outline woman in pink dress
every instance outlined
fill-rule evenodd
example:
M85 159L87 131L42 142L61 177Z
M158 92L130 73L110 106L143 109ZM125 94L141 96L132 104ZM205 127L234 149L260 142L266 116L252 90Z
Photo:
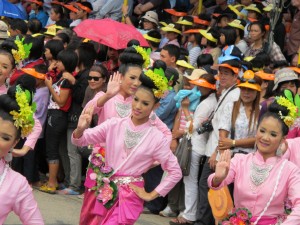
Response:
M231 183L234 182L234 202L236 208L248 208L252 214L251 222L255 225L273 225L277 224L286 225L291 225L300 224L300 195L299 191L300 185L300 171L297 166L278 155L279 147L284 141L289 129L296 117L296 107L284 97L277 97L275 102L270 105L267 113L264 114L259 123L256 135L256 152L247 154L236 154L231 160L231 154L228 149L223 153L216 167L216 172L208 178L208 183L211 189L218 189ZM287 198L291 201L292 209L292 213L286 217L284 213L284 202Z
M140 77L142 84L137 90L133 99L131 116L123 118L115 118L107 120L97 127L88 129L90 123L92 118L93 108L89 108L80 117L77 128L73 134L72 140L75 145L82 146L89 144L95 144L102 142L106 142L105 159L105 165L93 170L89 170L87 176L91 177L92 182L86 183L90 190L95 190L87 193L89 195L97 195L97 200L94 205L93 214L94 212L93 220L88 220L81 218L80 224L98 225L101 224L134 224L138 219L140 214L143 210L143 202L152 200L160 196L165 196L182 177L181 172L176 158L170 149L170 142L162 132L155 126L155 120L148 118L159 101L159 97L168 89L168 80L163 78L158 73L162 74L164 70L156 71L149 70ZM146 193L143 187L144 183L141 175L150 169L154 162L158 161L162 167L168 174L152 192ZM118 193L104 194L110 192L105 187L108 183L110 186L117 185ZM116 82L120 81L120 74L110 79ZM91 164L96 165L97 160L93 162L94 157L92 153L91 160ZM83 202L83 209L88 206L89 202ZM109 173L109 176L104 177L105 173ZM108 169L113 167L113 172ZM99 185L99 179L103 183Z
M25 177L14 171L10 168L8 162L11 161L12 157L10 152L18 142L21 136L26 137L31 131L34 125L33 112L25 93L21 86L17 86L14 92L9 90L9 94L4 94L0 96L0 173L0 224L4 224L5 221L9 213L13 211L21 220L22 224L29 225L43 225L44 223L36 202L32 193L32 190Z

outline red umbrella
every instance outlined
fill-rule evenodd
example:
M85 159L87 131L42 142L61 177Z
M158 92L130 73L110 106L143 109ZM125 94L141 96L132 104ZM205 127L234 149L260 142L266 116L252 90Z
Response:
M147 42L144 38L142 34L134 27L130 25L125 24L106 18L108 19L89 19L85 20L75 27L74 30L78 36L86 38L113 48L117 50L121 49L125 49L129 40L135 39L139 41L141 46L145 47L149 46Z

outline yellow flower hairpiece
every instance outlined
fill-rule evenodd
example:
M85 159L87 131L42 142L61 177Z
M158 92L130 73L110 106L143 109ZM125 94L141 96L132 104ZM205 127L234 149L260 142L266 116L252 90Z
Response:
M143 66L145 68L147 68L148 67L150 63L150 59L149 55L145 49L140 46L133 46L137 52L137 53L141 55L144 61Z
M280 117L288 127L291 127L294 123L294 122L297 117L297 110L298 110L296 106L286 98L282 96L278 97L276 97L276 101L278 104L287 108L289 112L287 116L283 116L281 110L279 113Z
M16 100L20 108L18 112L14 110L9 113L13 116L14 124L18 129L21 128L21 135L23 138L28 136L31 133L34 126L34 120L33 116L36 106L34 103L31 107L29 104L31 97L29 91L23 91L19 85L16 88Z
M164 72L162 68L158 69L154 69L154 71L150 69L145 72L145 74L148 78L152 80L157 89L153 89L154 96L157 98L162 98L164 95L170 88L168 84L169 81L168 80L165 76Z
M17 36L15 41L14 41L17 46L18 50L13 49L12 52L14 58L16 62L16 64L18 64L25 59L29 57L30 51L30 50L32 47L32 43L28 44L24 44L24 38L21 39Z

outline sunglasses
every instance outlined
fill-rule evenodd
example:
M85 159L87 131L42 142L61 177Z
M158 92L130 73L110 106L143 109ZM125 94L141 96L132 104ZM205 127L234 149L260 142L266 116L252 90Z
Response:
M241 83L243 83L247 82L251 84L257 84L256 80L252 79L250 79L240 78Z
M87 77L88 81L95 80L93 81L98 81L102 78L104 77L97 77L89 76Z

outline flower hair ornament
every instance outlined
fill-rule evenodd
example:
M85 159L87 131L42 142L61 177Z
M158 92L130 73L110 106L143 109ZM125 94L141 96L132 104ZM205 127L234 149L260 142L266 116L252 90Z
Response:
M20 63L24 60L28 58L30 53L30 51L32 47L32 43L28 44L24 44L24 38L21 39L17 36L15 41L14 42L16 45L18 50L12 49L12 53L17 65L19 65L21 68Z
M137 52L137 53L141 55L144 61L143 66L143 68L147 68L150 64L150 58L149 56L151 52L149 54L149 51L146 51L143 47L139 46L134 46L136 45L132 46Z
M275 98L277 103L278 104L287 108L289 112L287 116L283 116L281 111L279 111L279 115L280 117L287 126L290 127L294 124L294 122L297 117L297 112L298 110L296 106L288 99L282 96Z
M150 69L148 70L144 73L148 78L152 80L157 89L153 89L154 95L156 98L160 98L164 97L168 90L171 90L171 88L168 84L169 82L167 78L165 76L164 70L161 68L157 69L154 69L154 71Z
M20 108L19 112L15 110L9 113L13 116L14 124L18 129L21 128L21 134L22 138L26 137L31 133L35 123L34 120L33 115L36 109L36 105L34 102L30 107L31 96L30 92L27 90L23 91L19 85L17 85L16 88L16 101Z

